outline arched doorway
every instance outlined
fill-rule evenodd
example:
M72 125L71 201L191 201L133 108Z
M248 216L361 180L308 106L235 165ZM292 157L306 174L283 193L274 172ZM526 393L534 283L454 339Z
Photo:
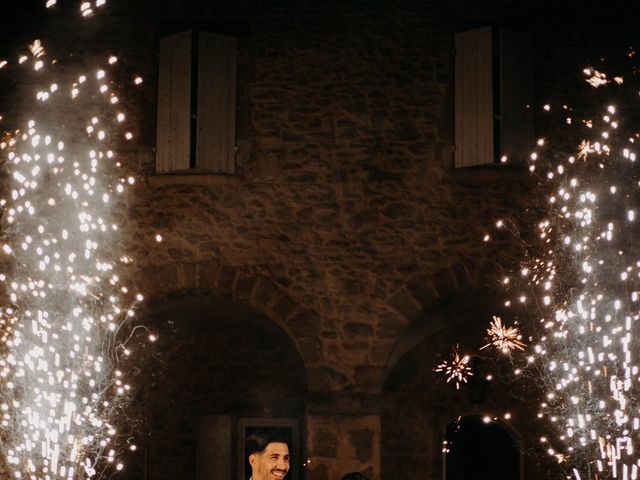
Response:
M448 357L454 345L458 344L465 353L475 353L485 334L486 326L482 319L490 317L489 303L468 299L445 305L426 313L419 323L408 328L400 338L390 360L383 390L382 429L382 480L419 480L427 477L445 480L442 450L443 433L449 420L464 412L492 412L495 416L510 411L517 412L520 401L513 396L514 390L501 387L507 377L500 374L502 369L510 371L512 366L506 363L502 366L493 363L490 371L495 377L491 383L486 382L484 359L473 359L474 377L458 389L433 370L441 359ZM519 474L512 480L519 480ZM483 480L477 476L473 480Z
M521 476L520 453L517 443L506 429L498 423L476 416L468 416L455 420L447 425L445 431L444 466L445 480L519 480Z
M241 303L228 299L208 297L195 297L170 302L145 317L145 324L158 334L158 341L151 359L141 366L137 376L136 403L146 436L140 443L145 452L146 463L132 478L149 480L229 478L241 478L244 463L242 442L246 433L257 426L273 426L290 430L294 443L301 450L300 439L305 438L302 429L307 386L306 371L300 355L290 337L269 318ZM292 465L291 478L301 478L293 472L300 465Z

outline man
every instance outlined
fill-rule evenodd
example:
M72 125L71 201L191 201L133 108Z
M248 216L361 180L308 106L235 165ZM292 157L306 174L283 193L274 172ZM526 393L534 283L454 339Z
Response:
M245 443L248 460L252 470L252 475L250 480L282 480L289 471L290 465L289 440L287 436L276 430L258 430L247 437Z

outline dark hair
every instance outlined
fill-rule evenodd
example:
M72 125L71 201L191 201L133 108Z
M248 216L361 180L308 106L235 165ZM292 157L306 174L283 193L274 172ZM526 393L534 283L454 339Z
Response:
M366 478L363 474L356 472L351 472L346 474L340 479L343 480L367 480L367 476Z
M288 435L280 430L276 429L259 429L251 433L245 440L245 451L247 459L251 454L263 452L270 443L285 443L290 449L291 442Z

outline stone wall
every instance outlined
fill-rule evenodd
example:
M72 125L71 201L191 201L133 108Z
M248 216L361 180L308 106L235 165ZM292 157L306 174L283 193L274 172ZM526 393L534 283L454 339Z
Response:
M370 478L378 478L380 470L380 446L381 436L379 415L350 415L346 416L332 415L309 415L307 419L309 460L307 467L308 472L306 478L311 480L315 479L338 478L349 472L359 472Z
M122 239L135 260L126 280L149 299L140 312L163 333L158 355L163 365L162 382L141 381L136 402L143 402L150 436L144 443L149 452L148 479L194 478L195 417L212 414L298 416L305 426L306 479L333 480L346 471L360 470L373 479L440 478L439 450L444 419L474 410L463 395L436 383L430 369L458 336L465 337L457 317L441 314L435 329L433 308L469 297L497 304L492 294L501 270L512 264L521 251L511 234L497 234L489 244L481 241L499 217L527 226L538 205L531 195L535 183L520 169L452 169L453 119L453 32L495 21L530 31L536 40L539 101L563 97L575 79L561 67L581 45L575 36L564 38L563 19L546 22L546 2L467 1L212 1L185 2L153 1L113 2L111 13L92 28L70 21L51 35L91 56L108 48L122 53L122 86L139 72L146 78L142 89L127 89L123 96L136 137L122 158L139 180L126 199L126 220ZM239 37L237 173L234 177L154 175L158 36L186 28L202 28ZM491 316L471 301L464 309L469 330L479 337ZM189 323L193 313L181 314L182 299L194 297L200 323ZM491 409L527 409L504 398L491 398ZM259 365L262 383L248 382L246 364ZM177 315L173 323L155 308L165 304ZM265 333L265 325L276 324L279 334ZM234 306L224 307L210 299L223 299ZM227 321L246 311L239 323ZM525 434L536 429L523 422ZM282 386L276 395L268 387Z
M128 219L129 242L140 272L173 264L217 261L221 266L243 270L243 275L263 278L291 299L309 331L316 333L322 350L316 364L308 365L311 386L338 392L347 389L379 391L386 362L397 336L426 305L494 282L496 256L481 240L496 219L518 210L518 199L530 188L525 174L504 175L479 170L461 178L451 167L451 36L441 27L440 18L429 9L417 12L377 5L367 9L330 2L325 5L303 5L287 11L276 4L244 19L239 55L241 95L238 141L244 154L238 157L239 174L233 178L191 179L186 176L154 177L152 152L140 151L137 157L141 181L131 195ZM361 368L377 370L375 382L358 377L356 372ZM217 22L228 17L231 26L236 12L220 9ZM506 260L510 256L506 237L497 247ZM156 232L164 236L161 244L153 242ZM152 110L147 121L154 123Z
M256 14L239 4L215 10L216 23L227 33L239 35L238 172L235 178L199 179L153 176L153 154L142 147L136 157L141 180L129 198L128 231L140 289L155 297L172 294L156 284L154 272L199 271L175 289L212 285L215 291L253 305L288 332L299 350L309 379L306 418L306 477L321 480L336 479L348 471L362 471L374 480L383 475L381 432L382 387L389 360L399 337L429 306L494 285L498 263L513 257L510 236L497 237L494 251L481 241L496 219L526 208L520 201L531 186L525 173L488 171L460 172L452 171L452 37L435 6L422 9L323 2L294 5L273 3ZM166 6L158 30L171 31L185 25L190 14ZM153 69L147 77L147 96L154 97ZM143 119L154 125L152 110ZM154 243L156 232L162 235L163 243ZM202 18L215 15L198 10ZM386 469L390 479L399 473Z

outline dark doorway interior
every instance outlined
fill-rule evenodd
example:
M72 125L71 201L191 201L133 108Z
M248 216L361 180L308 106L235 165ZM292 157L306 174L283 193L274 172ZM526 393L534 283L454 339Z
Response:
M288 428L298 449L300 435L298 426L304 414L307 383L305 366L291 338L274 322L244 304L223 298L196 295L171 302L149 315L146 322L157 336L152 357L140 364L136 377L135 404L143 421L143 433L137 447L146 452L146 466L127 467L126 480L227 479L244 479L242 468L245 453L237 437L250 426ZM289 477L293 480L300 477L300 455L293 459ZM139 464L144 458L138 454Z
M445 461L446 480L520 480L520 454L517 444L508 432L496 422L486 422L480 417L465 417L448 425L446 430L447 450Z

